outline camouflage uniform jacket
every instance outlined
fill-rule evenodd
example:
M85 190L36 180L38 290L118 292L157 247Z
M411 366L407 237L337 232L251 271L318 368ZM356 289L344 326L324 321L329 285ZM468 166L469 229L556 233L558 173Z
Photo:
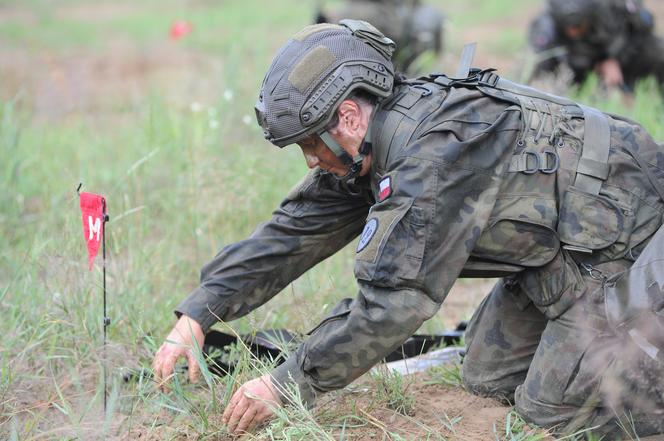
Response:
M641 144L644 158L664 170L664 158L645 148L648 136L640 127L611 119L611 172L597 197L566 191L573 181L579 158L584 125L578 108L529 98L518 104L489 95L473 87L444 87L432 81L399 84L392 97L376 111L372 124L373 157L370 175L347 185L318 169L312 171L293 189L268 222L260 225L248 239L226 247L202 270L201 284L177 309L208 328L219 318L227 322L261 305L318 262L335 253L360 234L354 272L360 290L355 298L342 300L289 359L272 373L279 385L294 379L304 400L311 403L317 394L346 386L395 349L437 311L460 273L489 267L496 274L518 273L524 286L546 286L544 290L533 290L536 302L552 315L560 314L579 293L574 284L578 269L561 249L561 237L599 261L622 257L654 232L661 220L662 208L645 181L636 162L621 146Z

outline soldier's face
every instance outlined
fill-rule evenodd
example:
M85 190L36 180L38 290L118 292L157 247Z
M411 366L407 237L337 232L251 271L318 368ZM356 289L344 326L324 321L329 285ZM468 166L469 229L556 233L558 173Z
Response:
M589 26L587 22L584 22L578 25L569 26L565 27L565 33L567 37L573 40L578 40L582 38L585 34Z
M311 169L318 167L324 170L339 176L343 176L347 174L349 170L349 166L345 165L326 145L318 135L312 135L298 143L304 155L307 166Z

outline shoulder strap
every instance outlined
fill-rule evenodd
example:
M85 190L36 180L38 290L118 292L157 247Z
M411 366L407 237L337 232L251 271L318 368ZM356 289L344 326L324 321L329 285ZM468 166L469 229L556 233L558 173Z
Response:
M497 80L492 81L496 85L492 86L489 84L482 84L485 82L479 82L479 89L485 89L488 87L492 87L496 89L522 96L524 96L546 100L564 106L576 106L577 104L573 101L567 98L547 93L526 85L518 84L498 76ZM497 76L497 75L492 73L492 75Z
M473 68L469 71L465 77L451 78L443 74L434 74L430 80L446 88L455 87L465 87L476 88L485 94L493 97L517 104L519 104L519 96L542 99L564 106L577 107L575 102L567 98L547 93L534 88L507 80L495 73L495 69L487 69L481 70ZM578 116L582 116L580 110Z
M581 190L595 195L599 194L602 182L608 177L609 171L608 159L609 155L610 137L610 126L607 118L603 113L596 109L582 105L579 106L583 109L585 124L582 154L577 167L574 186Z

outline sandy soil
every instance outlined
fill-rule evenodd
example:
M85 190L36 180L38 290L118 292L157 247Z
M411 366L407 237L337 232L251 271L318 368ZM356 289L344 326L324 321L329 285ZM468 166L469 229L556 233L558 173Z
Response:
M332 403L338 411L346 411L349 415L353 412L369 422L357 428L345 429L349 439L358 440L371 440L382 439L387 431L407 439L426 439L427 435L433 433L449 440L485 440L496 439L496 433L502 434L504 430L505 418L509 408L492 399L473 396L458 388L449 386L424 384L426 374L416 374L408 388L408 393L415 398L415 408L411 415L405 416L387 408L379 403L372 402L373 395L369 392L343 393ZM319 412L325 411L325 404L319 408Z

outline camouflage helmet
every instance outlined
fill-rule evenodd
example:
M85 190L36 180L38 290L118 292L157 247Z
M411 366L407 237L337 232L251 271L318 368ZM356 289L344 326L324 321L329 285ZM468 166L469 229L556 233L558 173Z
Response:
M595 0L548 0L551 15L558 24L564 27L569 26L578 26L591 17L595 10L596 6Z
M266 74L255 109L257 120L263 129L265 138L275 145L282 147L299 141L312 134L323 132L340 104L353 91L361 89L381 99L391 95L394 81L394 69L391 59L396 44L368 23L358 20L341 20L339 26L327 23L308 26L293 36L278 52Z

